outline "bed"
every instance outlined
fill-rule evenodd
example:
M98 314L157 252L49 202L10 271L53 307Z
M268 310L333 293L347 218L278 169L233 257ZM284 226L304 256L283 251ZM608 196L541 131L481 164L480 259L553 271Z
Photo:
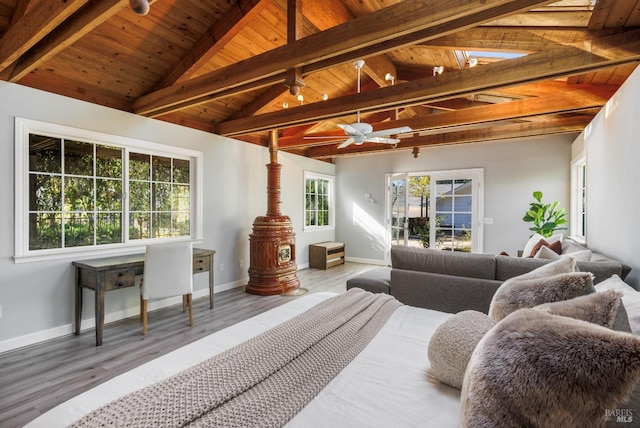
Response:
M427 349L431 335L439 325L449 318L451 314L402 305L394 312L364 349L303 408L284 426L291 427L369 427L410 426L457 427L460 421L460 391L439 382L430 376ZM108 381L63 403L31 422L27 427L66 427L98 408L120 397L168 378L227 350L296 316L337 295L333 293L314 293L302 297L176 350Z

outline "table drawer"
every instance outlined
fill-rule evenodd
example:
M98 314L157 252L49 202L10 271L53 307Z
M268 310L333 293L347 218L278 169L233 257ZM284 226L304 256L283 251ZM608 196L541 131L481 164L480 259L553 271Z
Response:
M135 269L121 269L117 270L109 271L105 273L105 291L107 291L122 288L131 287L135 285Z
M210 269L210 258L208 257L194 257L193 262L193 274L209 271Z

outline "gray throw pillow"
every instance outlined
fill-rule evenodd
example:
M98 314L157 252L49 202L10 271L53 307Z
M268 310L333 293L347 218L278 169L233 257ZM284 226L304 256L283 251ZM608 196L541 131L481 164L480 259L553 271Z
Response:
M431 366L430 370L434 377L441 382L460 389L462 385L465 371L470 358L477 344L486 333L497 323L486 314L476 311L468 310L457 313L438 326L430 340L428 348L428 357Z
M595 292L593 284L593 274L585 272L574 272L545 277L520 279L525 276L516 277L506 281L499 287L492 299L489 310L489 314L494 320L499 321L518 309L525 308L531 308L541 304L566 300Z
M543 427L604 427L607 410L615 409L617 404L625 401L640 378L640 338L583 321L554 315L533 309L521 309L505 318L486 334L475 349L466 371L461 394L461 427L492 427L496 428L528 426Z
M622 293L614 290L602 291L564 301L542 304L534 308L555 315L565 316L604 326L611 329L631 333L631 329L628 321L626 312L622 303Z

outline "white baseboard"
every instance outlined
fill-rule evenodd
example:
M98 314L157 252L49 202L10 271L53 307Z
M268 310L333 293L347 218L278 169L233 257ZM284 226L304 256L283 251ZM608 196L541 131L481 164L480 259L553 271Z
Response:
M356 258L352 257L345 257L345 261L364 264L370 264L375 265L386 266L386 264L384 260L374 259Z
M0 342L0 354L6 352L43 342L49 340L73 334L73 323L69 323L61 326L5 340ZM105 314L105 325L110 323L139 315L140 311L139 307L130 307L122 310ZM174 305L181 304L182 298L179 296L166 299L148 302L148 311L151 311ZM229 283L214 286L214 294L225 291L245 286L249 278L245 278ZM83 331L95 329L95 317L82 319L81 328L82 333ZM193 293L193 299L195 299L209 296L208 288L204 288Z

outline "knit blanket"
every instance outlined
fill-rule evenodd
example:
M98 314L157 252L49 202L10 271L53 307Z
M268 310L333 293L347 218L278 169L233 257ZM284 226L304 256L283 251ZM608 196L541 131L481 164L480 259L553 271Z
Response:
M373 294L354 287L345 293L322 302L305 312L263 333L163 381L131 393L95 410L76 422L73 427L248 427L280 427L296 414L366 347L395 310L403 305L387 294Z

